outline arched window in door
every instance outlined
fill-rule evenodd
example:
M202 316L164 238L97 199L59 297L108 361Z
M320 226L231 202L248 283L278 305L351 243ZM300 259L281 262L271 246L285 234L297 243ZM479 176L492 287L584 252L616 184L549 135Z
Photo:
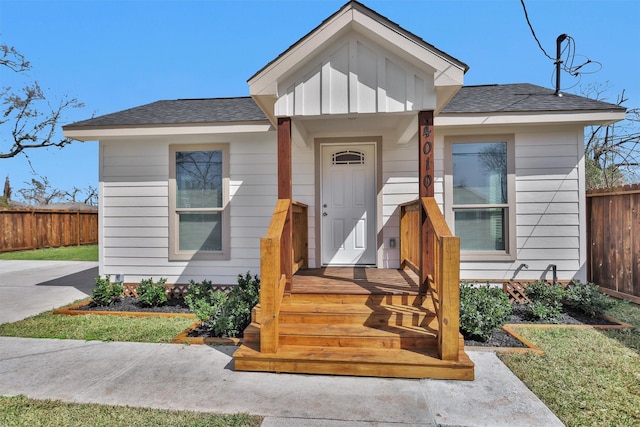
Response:
M332 165L365 165L365 156L363 152L350 150L346 150L344 151L340 151L332 154Z

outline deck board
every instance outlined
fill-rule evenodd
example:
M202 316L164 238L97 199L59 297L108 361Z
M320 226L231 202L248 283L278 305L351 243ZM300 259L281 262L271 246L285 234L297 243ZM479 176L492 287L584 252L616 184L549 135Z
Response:
M385 269L353 267L329 267L299 270L293 277L291 294L325 294L378 295L419 295L418 276L410 270Z

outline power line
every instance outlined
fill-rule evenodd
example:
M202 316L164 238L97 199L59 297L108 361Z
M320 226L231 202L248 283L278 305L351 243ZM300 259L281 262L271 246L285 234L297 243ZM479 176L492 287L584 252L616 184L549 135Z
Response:
M558 53L558 57L554 58L548 54L542 45L534 29L529 17L524 0L520 0L524 13L526 21L533 36L538 46L545 56L552 61L560 69L566 72L572 76L581 78L582 74L592 74L598 72L602 68L602 64L597 61L593 61L587 57L585 61L579 65L575 65L576 53L576 44L574 39L568 35L564 34L557 40L557 44L566 41L565 46ZM580 70L584 67L591 64L592 66L588 68L598 68L594 71ZM574 86L580 83L580 79ZM554 70L553 76L557 71Z
M534 38L542 52L546 55L545 56L553 61L555 61L555 59L550 56L543 47L537 36L531 23L528 14L524 0L520 0L525 16L527 23Z

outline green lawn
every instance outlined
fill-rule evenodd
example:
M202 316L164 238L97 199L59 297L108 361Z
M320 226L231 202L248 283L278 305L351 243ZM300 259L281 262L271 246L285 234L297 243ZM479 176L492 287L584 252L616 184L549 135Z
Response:
M180 317L171 318L163 317L136 317L93 315L58 315L49 311L12 323L0 324L0 336L24 337L29 338L45 338L112 341L140 342L153 343L170 343L173 338L193 324L197 320Z
M208 426L214 427L241 426L253 427L261 424L262 418L245 414L237 414L227 415L178 411L161 410L92 404L69 404L56 401L31 399L23 396L7 397L0 396L0 425L9 427L66 426L114 426L131 427Z
M84 245L82 246L73 246L57 248L50 248L22 251L0 253L0 260L44 260L67 261L98 261L98 245Z
M606 313L637 327L631 331L599 331L591 329L543 329L521 328L517 331L545 351L543 357L532 354L508 354L499 356L511 370L568 426L640 426L640 331L640 305L621 303Z

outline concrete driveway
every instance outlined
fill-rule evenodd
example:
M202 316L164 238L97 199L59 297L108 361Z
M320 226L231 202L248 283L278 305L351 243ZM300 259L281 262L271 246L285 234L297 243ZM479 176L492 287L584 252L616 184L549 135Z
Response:
M14 322L69 303L91 295L95 279L98 275L98 262L62 261L18 261L0 260L0 323Z

